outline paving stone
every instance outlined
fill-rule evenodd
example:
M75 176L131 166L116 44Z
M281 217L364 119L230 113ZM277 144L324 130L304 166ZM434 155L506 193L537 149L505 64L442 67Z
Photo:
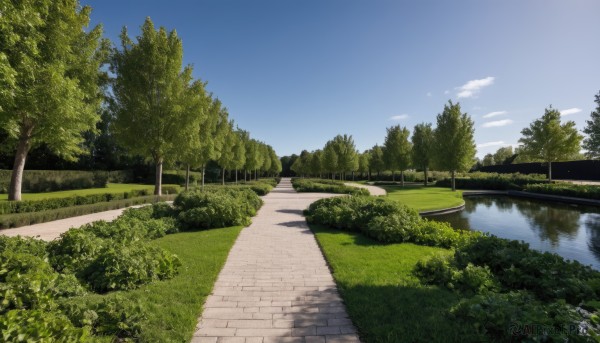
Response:
M311 203L330 194L308 193L295 193L289 179L284 179L270 194L263 197L264 204L250 226L243 229L233 247L213 289L204 306L204 311L199 321L198 330L194 335L193 342L202 342L218 343L222 342L269 343L303 342L310 343L341 342L359 342L354 327L349 319L328 266L314 237L301 213Z

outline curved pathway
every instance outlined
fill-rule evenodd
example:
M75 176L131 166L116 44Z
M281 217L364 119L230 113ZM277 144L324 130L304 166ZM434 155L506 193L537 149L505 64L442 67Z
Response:
M273 342L360 342L340 297L330 271L313 234L305 222L302 212L312 202L332 194L300 193L294 192L289 178L282 180L276 188L263 198L265 203L249 227L244 228L233 247L210 296L207 300L192 342L260 342L264 343Z
M372 196L383 196L387 195L387 194L386 190L380 187L371 185L366 185L354 183L345 183L345 185L353 187L362 188L367 189Z

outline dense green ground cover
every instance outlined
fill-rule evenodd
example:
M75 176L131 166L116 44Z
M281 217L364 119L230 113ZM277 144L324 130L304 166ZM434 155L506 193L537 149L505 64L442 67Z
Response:
M462 196L462 192L458 191L454 192L447 188L426 186L407 186L403 187L397 186L379 186L386 190L389 198L419 211L427 211L455 207L465 204Z
M39 193L22 193L22 200L35 200L52 199L79 196L83 196L109 193L110 194L114 194L128 192L136 190L147 190L151 194L154 188L154 185L126 184L121 184L109 183L107 187L101 188L93 188L73 190ZM9 195L5 194L0 194L0 201L7 201ZM171 187L177 189L181 188L177 185L166 184L162 187Z
M320 179L297 178L293 178L292 183L295 190L299 192L311 192L334 193L342 194L363 195L367 195L369 194L368 190L351 186L345 185L343 181Z
M523 189L528 192L545 194L589 199L600 200L600 186L596 185L580 185L563 182L559 183L547 184L534 184L528 185Z

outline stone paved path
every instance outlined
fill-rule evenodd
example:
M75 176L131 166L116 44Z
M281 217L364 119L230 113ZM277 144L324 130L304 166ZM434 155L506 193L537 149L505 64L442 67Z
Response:
M232 248L226 263L205 306L192 342L224 343L229 342L306 342L360 342L339 295L330 271L312 233L306 224L302 211L311 203L330 194L307 193L295 193L289 179L284 179L273 191L263 198L265 203L251 225L243 230Z

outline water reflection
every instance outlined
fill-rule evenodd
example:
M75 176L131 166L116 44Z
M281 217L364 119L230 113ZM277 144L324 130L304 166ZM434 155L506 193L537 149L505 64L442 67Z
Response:
M465 209L460 212L446 215L431 217L431 219L450 222L453 227L462 229L477 230L488 232L504 238L522 240L529 243L531 247L540 250L555 252L569 259L576 259L585 264L592 264L595 268L600 269L600 207L574 206L565 204L502 196L476 196L465 198Z

